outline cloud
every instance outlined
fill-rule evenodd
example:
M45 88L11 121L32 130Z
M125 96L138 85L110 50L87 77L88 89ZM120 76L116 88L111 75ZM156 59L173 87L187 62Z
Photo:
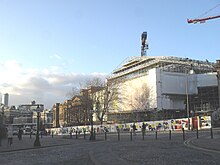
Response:
M59 102L64 102L67 98L67 93L71 91L73 86L80 87L80 84L85 84L86 80L92 79L98 77L104 80L107 74L103 73L93 73L89 74L73 73L61 73L54 70L56 67L43 68L42 70L34 68L25 68L20 64L16 61L7 61L0 64L0 74L2 78L0 80L0 93L9 93L9 105L13 105L17 106L21 104L27 104L34 100L38 103L44 104L46 108L51 108L54 103Z
M54 55L50 56L50 58L57 59L58 60L62 60L62 57L59 55L55 53Z

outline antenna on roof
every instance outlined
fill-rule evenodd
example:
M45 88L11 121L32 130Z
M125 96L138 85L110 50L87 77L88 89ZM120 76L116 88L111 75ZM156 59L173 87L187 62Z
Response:
M147 36L147 32L143 32L141 36L141 40L142 44L141 49L141 56L145 56L146 54L146 50L148 49Z

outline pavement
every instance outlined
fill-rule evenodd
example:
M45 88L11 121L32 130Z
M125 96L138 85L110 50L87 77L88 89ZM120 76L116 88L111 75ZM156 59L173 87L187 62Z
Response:
M65 136L59 135L55 135L52 137L51 135L45 136L39 136L39 138L41 146L37 147L34 146L34 142L37 136L33 135L32 134L31 139L29 135L23 135L22 140L18 140L17 136L13 136L13 143L11 146L7 143L7 139L3 139L0 148L0 153L3 152L8 152L15 151L32 149L36 149L48 147L62 146L65 145L73 145L79 143L79 141L88 142L89 142L88 137L90 135L86 135L86 139L85 141L83 135L81 135L77 140L75 136L74 137L73 135L71 139L69 135L63 135ZM211 136L209 132L210 131L208 131L201 133L199 131L198 139L196 135L192 136L186 137L185 141L183 142L185 146L192 148L220 153L220 129L217 129L213 130L213 139ZM97 141L104 141L105 139L103 134L102 138L97 139ZM115 139L117 140L118 137L116 133L115 135L116 135ZM183 134L180 131L176 133ZM139 139L139 141L142 137L141 134ZM130 135L128 139L126 140L130 140ZM152 134L151 132L151 136L155 136ZM196 134L196 130L195 133L193 134Z
M35 149L43 148L48 147L63 145L68 145L73 143L75 141L69 139L62 136L53 136L53 139L52 136L42 136L42 139L40 135L39 139L40 143L41 146L37 147L34 146L35 138L36 140L36 135L32 135L31 139L30 136L31 135L23 135L22 138L22 140L19 140L17 136L13 136L13 142L11 146L7 143L7 139L3 139L1 143L2 143L0 147L0 153L3 152L9 152L22 150Z
M211 134L208 130L206 133L206 134L199 135L197 139L197 136L192 138L187 139L184 143L187 147L188 147L202 151L209 152L217 153L220 154L220 130L218 129L214 129L213 132L214 132L212 137Z
M77 140L74 135L71 139L69 135L63 136L46 136L40 137L40 147L34 147L35 135L31 138L27 135L23 136L21 141L18 140L17 136L14 136L12 145L7 144L7 139L2 140L2 144L0 147L0 164L30 164L25 162L35 159L32 164L55 164L59 164L61 161L66 163L60 163L63 164L78 164L99 165L103 164L110 165L124 164L128 165L151 164L215 164L220 161L218 157L220 153L220 129L213 129L213 138L211 138L210 130L199 131L198 137L195 131L185 131L185 139L183 139L182 131L177 131L173 132L171 137L169 140L169 132L158 132L156 137L155 132L147 132L143 140L141 133L137 133L137 135L131 137L129 132L121 133L119 138L117 133L113 135L109 133L106 140L104 134L99 134L94 142L89 141L88 134L85 140L82 134ZM39 151L41 156L36 159L36 155L39 155ZM194 155L194 158L189 159L192 155ZM12 159L9 155L14 155ZM172 158L176 156L176 160Z

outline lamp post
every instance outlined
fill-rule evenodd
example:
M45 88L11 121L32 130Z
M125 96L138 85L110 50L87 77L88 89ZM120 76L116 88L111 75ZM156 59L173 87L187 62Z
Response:
M189 74L194 74L194 72L195 71L191 70L187 73L186 74L186 107L187 111L188 125L188 130L190 130L190 117L189 102L189 96L188 85L189 87L188 78Z
M190 130L190 125L189 112L189 102L188 89L188 75L187 73L186 82L186 105L187 111L188 125L188 130Z
M93 114L94 110L90 110L91 122L91 128L90 137L90 141L93 141L94 139L94 135L93 122Z
M43 113L44 111L44 127L43 128L45 132L46 124L46 113L44 109Z
M40 115L40 111L39 104L36 109L37 113L37 129L36 138L34 144L35 147L41 146L39 138L39 121Z

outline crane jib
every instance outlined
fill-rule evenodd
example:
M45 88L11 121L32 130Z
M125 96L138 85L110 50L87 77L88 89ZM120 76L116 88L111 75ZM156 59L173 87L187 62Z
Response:
M209 17L198 19L194 19L190 20L192 19L187 19L187 22L190 23L199 23L197 22L202 23L203 23L207 20L216 19L216 18L220 18L220 15L215 16Z

